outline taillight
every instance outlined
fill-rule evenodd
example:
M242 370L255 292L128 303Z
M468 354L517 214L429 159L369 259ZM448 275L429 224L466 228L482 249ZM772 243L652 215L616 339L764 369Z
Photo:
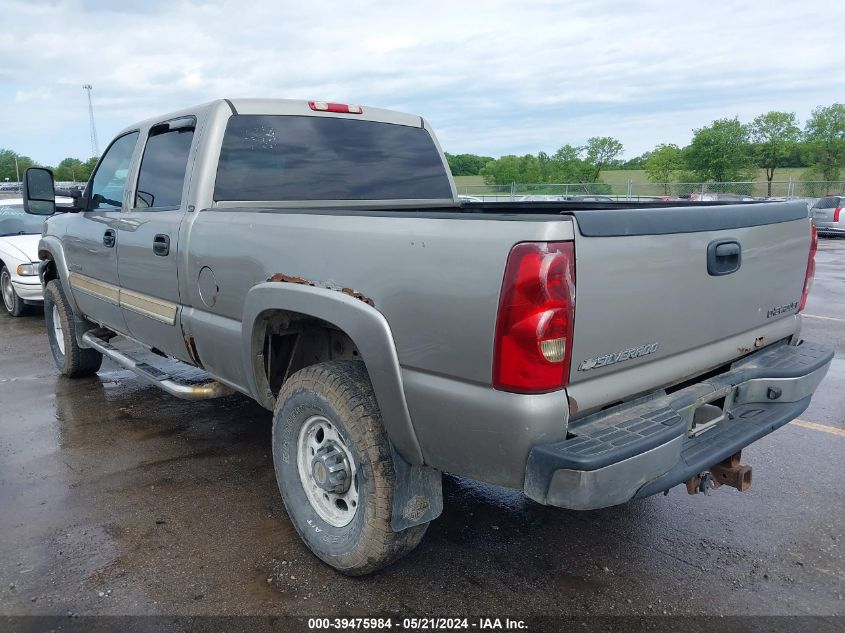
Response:
M839 222L840 218L840 214L842 210L842 207L838 207L834 209L833 216L833 221L835 222Z
M574 244L570 242L542 243L519 243L510 251L505 269L497 320L493 366L493 386L501 390L525 393L539 393L553 391L567 386L569 374L574 320L575 278Z
M815 272L815 257L818 245L818 235L815 226L811 226L811 238L810 247L801 301L797 312L803 311L806 305L809 293L811 289Z
M355 114L362 114L363 111L361 106L319 101L309 101L309 106L312 110L338 113Z

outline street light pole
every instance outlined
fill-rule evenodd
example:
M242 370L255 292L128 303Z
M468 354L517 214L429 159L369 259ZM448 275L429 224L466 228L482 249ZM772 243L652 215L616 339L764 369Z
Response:
M82 87L87 93L88 97L88 101L90 124L90 137L92 157L99 157L98 140L95 126L92 99L91 94L93 87L91 84L86 84Z
M15 159L16 177L18 182L21 182L19 170L18 161L16 156Z

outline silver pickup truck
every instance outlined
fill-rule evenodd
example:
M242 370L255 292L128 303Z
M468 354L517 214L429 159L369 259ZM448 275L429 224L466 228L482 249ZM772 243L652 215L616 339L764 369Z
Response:
M523 490L536 503L584 510L616 505L685 485L690 494L724 484L743 490L751 483L751 469L740 463L740 450L801 414L829 367L833 350L800 339L801 317L814 272L815 237L804 202L730 204L589 202L459 203L447 164L428 123L417 116L338 103L246 99L217 101L129 126L112 141L72 212L54 213L52 174L40 168L27 171L25 199L28 212L49 215L39 247L47 332L58 369L69 378L93 375L106 356L177 397L201 399L241 392L273 412L272 450L279 487L289 518L315 555L348 575L371 573L413 549L442 508L441 472ZM163 369L127 349L127 340L195 369L193 374Z

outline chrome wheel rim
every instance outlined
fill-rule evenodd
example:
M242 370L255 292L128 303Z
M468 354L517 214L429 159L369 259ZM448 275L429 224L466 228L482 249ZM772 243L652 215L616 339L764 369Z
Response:
M323 416L311 416L303 425L299 434L297 446L297 464L301 484L311 506L325 522L335 527L344 527L352 521L357 511L358 503L358 484L357 471L352 454L334 424ZM327 465L331 465L331 472L327 472Z
M52 317L53 331L58 348L63 355L65 354L65 344L62 325L57 307L54 304L52 311Z
M2 286L2 290L3 300L7 311L12 312L14 309L15 297L10 275L7 271L3 271L2 275L0 278L0 286Z

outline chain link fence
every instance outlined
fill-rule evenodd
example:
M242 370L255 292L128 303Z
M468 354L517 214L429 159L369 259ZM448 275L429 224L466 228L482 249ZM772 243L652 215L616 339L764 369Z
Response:
M772 181L770 190L768 181L723 182L715 183L682 183L678 182L658 183L628 180L622 183L513 183L506 185L468 185L459 187L459 195L484 201L551 200L589 198L631 199L678 198L706 199L753 198L817 198L829 195L845 195L845 181Z

